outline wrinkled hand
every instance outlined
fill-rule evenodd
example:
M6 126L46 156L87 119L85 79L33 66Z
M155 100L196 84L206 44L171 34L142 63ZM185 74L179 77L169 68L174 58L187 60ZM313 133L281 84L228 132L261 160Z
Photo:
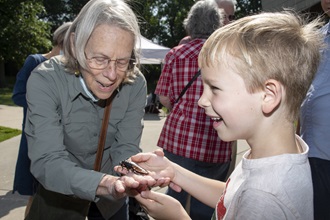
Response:
M140 204L146 211L149 215L158 220L164 219L169 220L174 220L179 219L181 220L190 219L189 215L187 213L182 206L179 201L178 201L172 197L165 194L152 191L144 191L140 194L135 196L135 197Z
M144 190L147 190L149 185L155 185L156 181L155 179L150 176L144 176L138 175L131 173L128 174L124 176L118 177L117 177L109 175L105 175L102 179L98 186L96 194L99 195L111 195L113 198L118 199L122 198L126 196L134 196L140 192Z

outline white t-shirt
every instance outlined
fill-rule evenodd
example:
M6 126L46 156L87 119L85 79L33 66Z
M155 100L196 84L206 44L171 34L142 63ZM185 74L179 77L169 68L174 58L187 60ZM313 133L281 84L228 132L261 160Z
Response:
M275 220L296 219L313 220L313 191L310 167L307 156L309 149L306 143L300 137L296 136L297 140L303 148L303 153L299 154L286 154L270 157L258 159L246 159L250 152L246 152L241 161L229 178L226 184L226 188L219 201L216 208L216 219L225 219L264 220Z

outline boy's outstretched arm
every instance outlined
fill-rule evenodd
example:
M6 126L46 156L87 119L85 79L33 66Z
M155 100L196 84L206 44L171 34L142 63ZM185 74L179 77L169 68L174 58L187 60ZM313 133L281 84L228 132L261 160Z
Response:
M197 199L209 206L215 208L218 201L225 187L225 183L223 182L207 178L200 176L172 162L166 158L161 150L158 150L153 153L142 153L132 156L131 160L137 163L149 171L151 176L156 179L161 178L170 178L171 182L170 187L177 191L180 190L180 187Z
M225 188L225 183L220 181L200 176L172 162L175 172L175 176L172 182L179 186L188 193L197 199L201 202L213 208L215 208L218 201L222 193Z

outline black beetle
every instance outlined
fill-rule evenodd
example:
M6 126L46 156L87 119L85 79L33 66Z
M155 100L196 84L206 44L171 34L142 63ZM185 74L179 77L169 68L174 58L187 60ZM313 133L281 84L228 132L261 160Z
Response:
M125 160L120 162L120 166L123 168L125 168L129 171L131 171L135 173L136 174L145 175L149 174L148 171L137 164L133 162L128 160Z

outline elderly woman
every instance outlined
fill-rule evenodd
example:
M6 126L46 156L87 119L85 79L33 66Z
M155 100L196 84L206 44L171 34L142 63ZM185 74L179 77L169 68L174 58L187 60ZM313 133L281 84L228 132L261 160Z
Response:
M89 219L127 219L127 209L125 187L135 188L141 184L156 184L154 179L135 175L119 177L113 172L113 167L132 155L142 151L139 147L143 126L143 118L146 99L146 83L145 79L135 66L137 62L135 44L140 34L137 19L130 7L123 0L92 0L87 3L73 22L64 39L64 55L55 57L44 63L32 73L27 86L28 118L26 125L26 132L31 162L31 171L41 184L31 208L29 219L78 219L75 215L80 215L82 211L76 211L85 205L80 204L74 205L73 199L81 201L92 201L88 215ZM112 106L107 130L102 162L102 167L100 172L93 171L93 166L95 161L100 131L106 102L108 98L112 98ZM85 219L84 213L80 219ZM63 202L68 198L70 202ZM60 203L65 205L59 208ZM74 217L69 216L73 213ZM47 204L47 207L41 206Z

